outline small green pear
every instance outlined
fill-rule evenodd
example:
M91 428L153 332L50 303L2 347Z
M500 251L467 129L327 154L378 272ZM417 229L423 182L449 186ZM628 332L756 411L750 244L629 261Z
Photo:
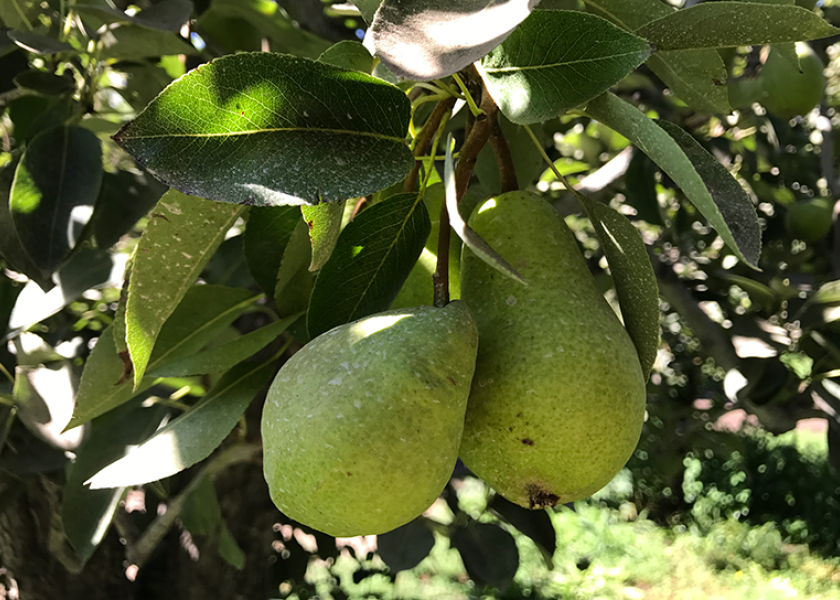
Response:
M324 533L340 537L383 533L407 523L427 509L442 491L455 465L478 345L476 325L466 304L456 301L441 309L429 306L383 312L333 329L315 338L284 364L269 390L262 418L264 473L273 502L288 516Z
M535 194L517 191L491 198L475 209L468 224L524 277L527 286L506 277L465 248L462 257L462 300L469 304L478 325L480 344L460 454L465 465L509 500L527 508L540 508L587 497L608 483L627 462L639 439L645 411L645 381L635 347L618 318L597 288L570 230L552 206Z

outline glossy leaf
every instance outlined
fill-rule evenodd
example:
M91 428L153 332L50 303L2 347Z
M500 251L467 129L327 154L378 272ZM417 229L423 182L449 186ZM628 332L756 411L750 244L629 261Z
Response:
M648 376L655 360L660 346L660 316L658 284L650 259L640 234L628 219L608 206L581 196L585 208L591 220L602 249L608 261L620 307L623 322L636 348L644 376Z
M314 337L334 327L388 308L420 255L431 228L429 217L422 199L415 194L398 194L379 203L360 213L342 232L330 259L321 269L312 292L307 317L307 326L310 337Z
M199 53L193 46L177 35L171 32L150 30L136 25L128 24L108 29L104 32L101 38L101 57L119 60L136 60L142 58L182 54L191 55Z
M277 281L277 276L284 251L295 228L302 221L301 213L296 206L279 206L277 207L251 207L243 241L244 253L249 270L256 281L266 294L273 297Z
M214 203L200 198L186 196L171 189L159 201L137 246L130 274L126 318L126 339L134 370L135 386L140 384L160 329L184 296L245 207Z
M125 262L123 257L109 254L101 250L85 248L74 254L54 277L58 284L45 292L37 283L29 282L22 291L10 318L8 335L13 335L38 323L58 312L80 297L85 291L111 285L116 285L122 275L122 269Z
M256 394L269 382L275 371L274 364L243 363L234 368L222 378L197 404L156 432L146 441L132 450L123 458L109 465L97 473L87 481L92 489L109 488L141 484L165 478L181 471L206 458L224 441Z
M812 11L797 6L769 3L724 1L699 4L676 11L639 28L636 33L653 43L659 51L773 44L814 39L835 35L840 31Z
M646 60L652 50L648 42L595 15L573 11L554 11L536 10L500 45L491 51L481 62L481 72L488 89L504 115L514 123L529 124L554 118L604 92Z
M148 374L153 377L183 377L204 374L210 374L223 373L262 349L273 341L302 315L298 314L277 321L237 338L232 341L217 347L190 355L161 366Z
M312 246L312 255L309 270L314 271L318 270L326 263L335 247L340 233L345 204L343 201L336 203L324 203L313 206L302 206L301 210L305 221L309 229L309 234Z
M690 106L712 113L730 113L730 108L725 84L728 74L722 59L714 49L693 50L663 52L659 51L650 56L646 64L675 94ZM587 10L602 17L631 32L654 20L670 15L676 9L658 0L586 0Z
M124 492L123 488L104 490L92 490L83 483L92 475L108 464L123 456L129 446L139 443L153 433L167 413L166 409L158 405L145 408L133 404L122 410L102 417L93 421L90 435L82 447L77 451L64 486L61 513L64 530L82 565L89 559L107 532Z
M377 553L388 566L392 574L404 570L412 569L428 556L434 546L435 541L433 533L426 524L424 517L419 517L394 530L377 536Z
M519 565L519 556L515 540L511 535L496 525L472 521L466 527L456 530L451 537L451 545L459 551L468 574L479 588L486 586L497 588L502 593L512 581Z
M682 190L687 197L706 218L738 258L756 269L760 248L760 233L754 209L751 214L738 198L730 199L718 198L727 208L720 207L695 166L677 142L662 128L636 108L611 94L607 93L591 101L586 108L587 114L625 136L663 169ZM710 185L722 184L716 173L715 180Z
M415 163L405 141L410 109L408 99L400 90L376 78L300 58L270 53L242 53L226 56L195 69L166 88L139 116L120 130L113 138L158 178L182 192L225 202L265 205L313 204L369 194L402 179Z
M372 72L374 65L374 60L369 51L359 42L352 40L342 40L329 48L319 56L318 61L327 64L356 71L367 74Z
M92 207L99 193L102 177L102 154L99 140L89 131L80 127L59 127L44 131L36 136L28 146L17 168L12 188L9 207L21 242L37 266L45 273L51 273L57 268L76 244L76 233L70 225L72 211L78 207Z
M120 238L132 228L138 220L152 209L167 189L165 186L146 173L120 170L114 173L104 172L100 192L91 221L93 239L99 248L109 248L118 242Z
M84 3L79 3L74 6L74 10L78 11L83 16L91 14L106 23L115 22L122 22L131 23L146 28L178 33L183 24L189 20L193 10L193 3L189 0L165 0L133 15L129 15L122 11L106 4Z
M31 31L9 30L6 35L17 45L26 51L41 55L49 55L64 52L75 52L73 47L52 37Z
M539 0L460 0L455 4L449 0L383 0L371 23L370 34L375 54L395 75L416 80L429 80L444 77L457 72L478 60L503 41L529 14Z
M23 273L35 281L43 290L49 290L54 284L48 274L44 273L29 255L21 242L9 208L9 198L16 168L19 161L13 160L0 168L0 254L5 260L10 269Z
M252 305L257 297L245 289L206 285L192 287L162 329L149 362L149 369L154 370L168 363L196 353ZM68 429L80 425L121 405L155 382L156 378L146 376L137 392L132 384L130 375L118 353L118 348L114 338L114 327L110 326L103 331L86 362L77 394L73 417L68 425Z

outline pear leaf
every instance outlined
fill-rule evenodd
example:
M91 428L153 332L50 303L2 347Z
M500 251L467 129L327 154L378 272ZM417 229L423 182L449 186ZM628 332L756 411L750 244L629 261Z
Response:
M159 333L148 367L152 372L168 363L196 353L252 305L258 297L247 290L220 286L192 286ZM115 329L113 325L103 330L86 362L77 393L73 415L66 429L78 426L123 404L143 390L155 383L156 377L145 377L136 391L126 372L126 365L120 357L114 335Z
M241 336L223 345L188 356L164 365L148 374L154 377L184 377L205 374L223 373L254 354L272 342L302 315L296 314L290 317L277 321Z
M831 25L814 12L798 6L753 2L722 1L699 4L676 11L641 27L634 32L652 42L659 51L774 44L815 39L836 35L840 30Z
M172 189L160 199L138 244L130 273L126 317L126 339L131 360L134 366L134 378L136 387L141 382L160 329L192 285L199 274L223 240L226 233L246 208L215 203L199 198L189 197Z
M341 201L334 203L324 203L313 206L300 206L303 217L308 227L312 248L312 255L309 270L315 271L321 268L328 260L336 244L340 234L345 202Z
M451 545L459 551L468 574L478 587L488 586L495 587L502 593L513 580L519 565L519 556L517 546L513 537L497 525L472 521L466 527L456 530L451 537Z
M645 61L652 52L650 44L643 39L625 31L598 16L574 11L535 10L503 43L491 51L481 62L481 72L488 89L504 115L516 124L528 124L551 119L601 94Z
M367 49L361 43L354 40L342 40L324 51L318 58L319 62L368 74L372 73L374 66L374 61L373 57Z
M278 273L285 248L294 230L301 220L301 213L296 206L280 206L276 207L253 207L249 210L248 221L243 240L244 253L248 267L254 279L267 295L274 296Z
M579 195L592 222L603 251L609 264L620 306L624 325L637 350L643 374L648 376L658 353L660 338L660 323L659 293L656 277L643 241L639 233L629 220L608 206Z
M9 201L9 208L20 240L29 255L43 273L51 273L57 269L75 245L82 228L73 226L72 211L78 207L93 207L99 192L103 175L101 146L96 136L88 130L80 127L55 127L44 131L35 136L28 145L17 167Z
M431 80L451 75L480 59L500 43L528 16L539 0L460 0L456 3L446 0L383 0L373 19L370 34L375 54L390 71L399 76L415 80Z
M136 444L147 438L160 425L168 410L160 405L145 407L126 405L124 409L101 417L93 422L90 435L82 447L77 450L64 487L61 513L64 530L82 565L88 561L106 533L125 490L121 488L105 490L92 490L83 484L89 477L110 463L124 456L128 446Z
M729 113L731 109L729 105L727 89L724 84L729 77L722 59L714 49L656 52L650 57L646 64L672 91L688 105L710 113ZM587 10L602 17L631 32L654 20L670 15L677 9L657 0L587 0Z
M715 161L708 153L691 152L694 158L701 157L705 166L699 167L695 165L678 142L664 129L635 107L612 94L608 93L590 101L585 109L587 114L623 135L661 167L675 182L715 229L736 256L756 269L761 246L760 233L757 216L752 205L747 206L739 197L713 196L712 187L725 185L720 171L706 161ZM697 170L714 173L714 181L707 183ZM728 177L733 178L722 166L718 165Z
M170 476L195 464L210 455L224 440L236 424L244 411L259 391L271 378L275 371L274 364L243 363L232 369L195 405L152 435L149 439L130 451L126 456L102 469L87 481L92 489L109 488L143 484Z
M133 15L129 15L122 11L106 4L84 3L75 4L74 9L84 16L90 14L107 23L116 22L131 23L149 29L153 29L178 33L180 29L191 17L193 10L193 3L189 0L165 0Z
M66 43L49 36L30 31L10 30L5 33L16 45L31 53L42 55L49 55L64 52L76 52L72 46Z
M371 76L298 57L269 53L241 53L222 57L195 69L168 86L149 106L114 136L115 141L163 182L185 193L224 202L261 205L310 204L369 194L401 180L411 169L415 161L405 142L411 106L402 90Z
M421 516L398 528L386 533L377 536L377 553L388 566L391 573L412 569L428 556L434 546L435 541L433 533L425 523L425 518Z
M307 317L307 328L312 338L336 326L388 309L421 253L431 228L429 216L421 196L410 193L395 195L363 211L342 231L332 255L320 271L312 291Z

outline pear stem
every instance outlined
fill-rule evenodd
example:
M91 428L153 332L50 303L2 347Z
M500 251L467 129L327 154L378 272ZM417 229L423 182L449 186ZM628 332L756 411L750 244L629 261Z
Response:
M496 120L498 108L487 90L482 86L479 111L460 151L455 171L456 202L460 202L467 190L479 153L491 136ZM440 308L449 303L449 258L451 231L448 214L445 203L441 210L436 268L433 278L433 305ZM473 65L466 73L468 78L480 81L480 77Z
M415 157L420 157L426 155L428 148L432 141L444 116L450 112L454 106L457 98L453 97L448 97L438 102L427 120L424 124L414 143L414 153ZM415 191L422 162L421 160L416 160L413 168L404 181L403 186L403 192L408 193Z
M496 161L500 176L500 191L503 193L518 190L519 187L511 152L500 126L498 119L496 119L488 141L490 147L493 152Z

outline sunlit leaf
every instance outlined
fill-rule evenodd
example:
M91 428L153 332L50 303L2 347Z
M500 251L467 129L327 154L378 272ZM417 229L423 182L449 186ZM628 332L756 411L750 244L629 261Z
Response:
M517 124L529 124L554 118L602 93L645 61L652 51L648 42L595 15L573 11L554 11L536 10L502 43L481 60L481 72L488 89L504 115Z
M219 201L260 205L309 204L364 195L381 189L403 178L415 163L405 141L411 105L401 90L374 77L297 57L268 53L243 53L226 56L195 69L169 86L139 115L116 134L114 139L157 177L182 192Z

